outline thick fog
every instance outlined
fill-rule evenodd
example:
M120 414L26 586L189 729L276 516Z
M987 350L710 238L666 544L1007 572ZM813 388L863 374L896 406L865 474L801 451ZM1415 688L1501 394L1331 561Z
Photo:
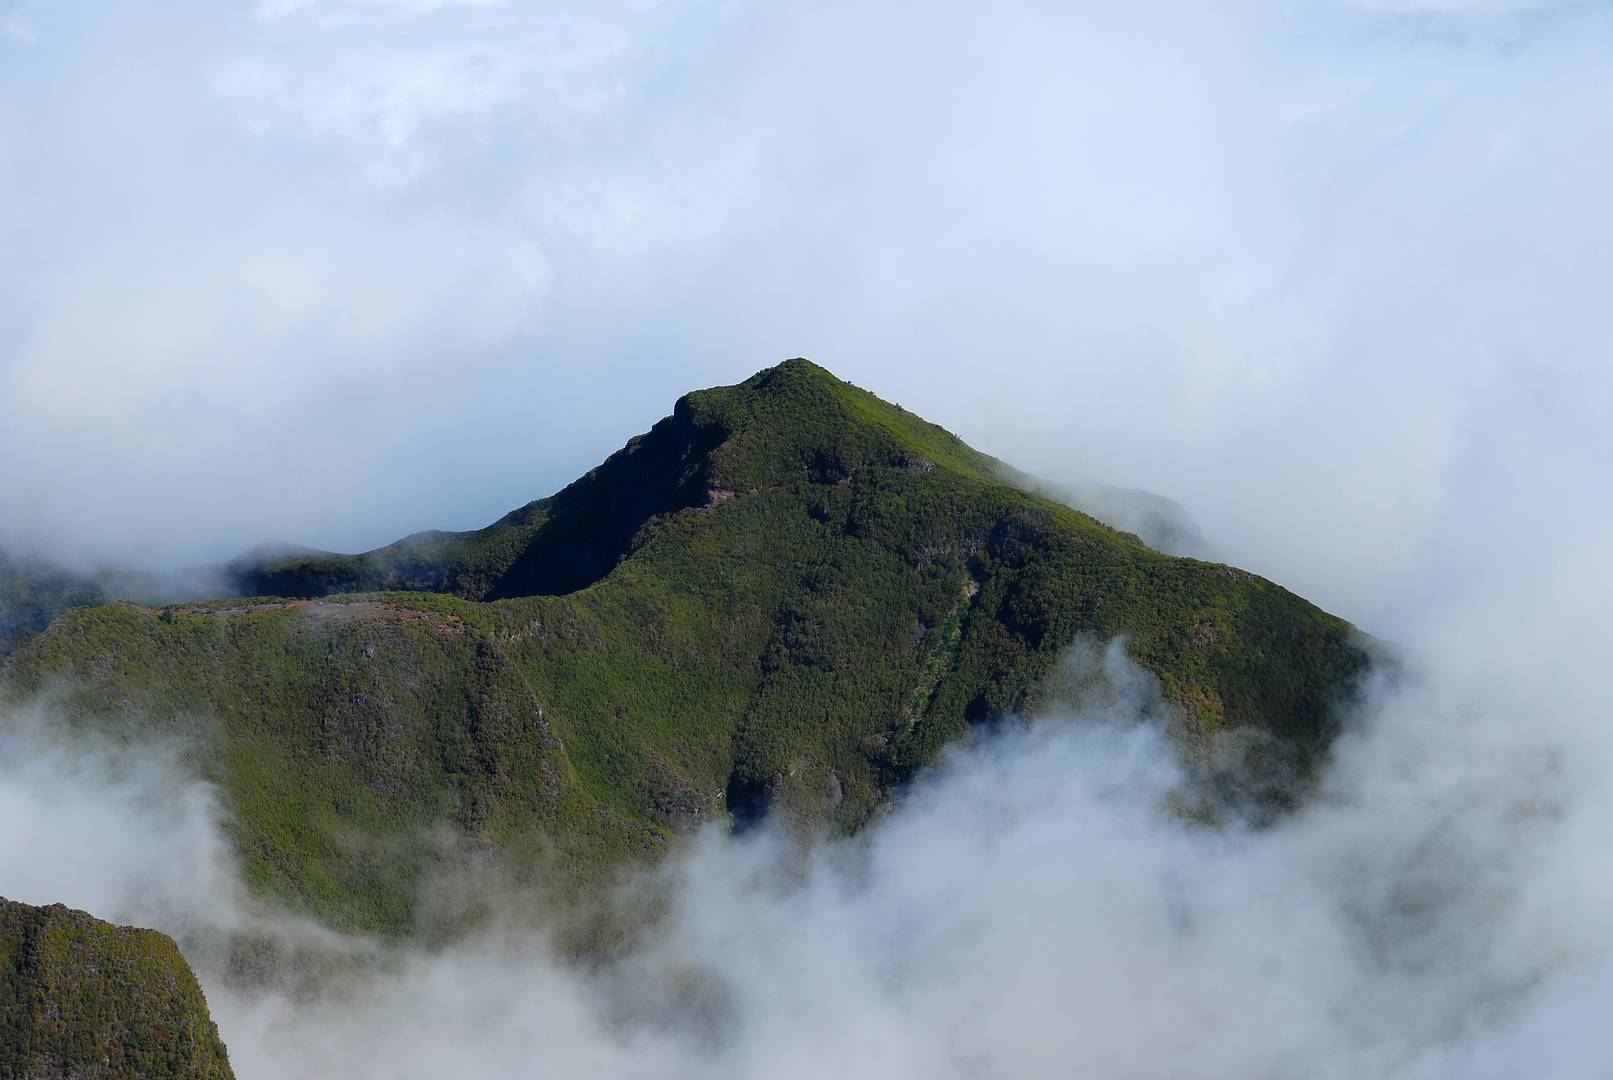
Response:
M587 973L560 962L539 933L506 928L432 954L342 940L248 898L239 885L209 789L186 778L172 747L91 745L66 738L41 706L9 719L0 759L0 879L15 898L76 903L111 918L165 927L186 943L242 1079L317 1076L792 1076L1421 1077L1601 1077L1613 1048L1600 1017L1613 1001L1613 945L1604 920L1613 889L1602 853L1610 796L1608 744L1593 703L1532 683L1528 665L1492 655L1488 680L1464 678L1473 658L1432 657L1393 689L1376 687L1315 801L1273 829L1189 826L1170 806L1184 779L1161 729L1165 711L1151 682L1113 645L1072 650L1085 690L1028 726L1014 721L949 756L861 838L827 844L801 870L790 844L764 831L737 840L711 829L676 854L653 882L672 898L665 920L616 965ZM227 978L217 941L241 930L368 956L380 966L324 998L245 988Z
M274 539L357 549L427 526L469 527L560 486L668 410L676 394L803 353L1068 491L1135 485L1186 506L1204 550L1259 571L1405 648L1410 677L1372 694L1307 809L1269 830L1187 827L1163 805L1180 778L1145 679L1109 655L1120 688L955 753L861 840L827 846L795 877L774 838L704 835L664 870L674 904L664 924L615 969L579 973L530 931L506 930L440 953L395 956L335 1004L231 988L212 945L239 928L370 953L243 895L210 790L184 775L176 748L67 746L44 702L8 720L0 752L0 894L169 929L188 942L241 1077L529 1075L1295 1077L1602 1077L1613 1057L1613 868L1613 711L1605 675L1613 600L1613 340L1606 321L1613 256L1613 16L1602 3L1443 0L1013 5L339 2L120 5L0 3L0 543L59 554L182 566Z
M1479 475L1493 441L1525 441L1536 458L1609 453L1610 345L1602 320L1612 250L1612 12L1590 0L1013 4L445 3L363 2L107 4L5 0L0 55L0 534L60 553L188 565L273 540L358 550L422 528L470 528L564 484L668 411L676 394L805 354L1053 483L1141 487L1183 503L1217 550L1381 631L1449 550L1451 469ZM1542 502L1544 533L1589 490Z

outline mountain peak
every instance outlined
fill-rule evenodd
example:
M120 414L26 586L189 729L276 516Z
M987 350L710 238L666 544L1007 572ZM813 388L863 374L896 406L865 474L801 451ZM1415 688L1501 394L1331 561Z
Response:
M403 588L453 592L476 600L572 592L598 580L628 553L641 527L658 516L709 506L713 502L796 485L837 485L882 473L936 470L978 484L1005 484L1006 469L947 431L838 377L814 362L798 356L762 370L740 383L690 392L678 400L671 414L554 496L535 501L476 533L423 533L357 556L301 551L277 560L245 557L231 564L246 593L302 597Z
M858 827L896 787L982 719L1036 710L1072 643L1120 639L1181 715L1180 734L1209 762L1211 738L1236 727L1266 768L1302 778L1332 739L1334 704L1364 661L1349 626L1253 574L1160 553L1062 503L1011 483L1002 466L942 429L797 357L733 385L692 392L667 416L565 488L472 533L425 533L361 555L299 555L248 571L247 593L300 599L149 609L127 605L70 612L11 661L20 688L64 684L87 711L176 717L173 701L213 719L220 784L257 880L365 930L405 927L433 850L409 848L400 869L375 867L347 855L354 834L397 847L446 820L517 859L547 850L567 872L585 873L717 815L744 821L772 807L819 826ZM1266 796L1278 801L1295 788L1285 776Z
M842 386L844 382L827 369L804 357L793 357L757 372L748 382L778 379L813 380Z

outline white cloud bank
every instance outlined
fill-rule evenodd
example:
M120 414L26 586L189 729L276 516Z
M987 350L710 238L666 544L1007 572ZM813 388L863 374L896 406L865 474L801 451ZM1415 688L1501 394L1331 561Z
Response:
M1613 802L1609 653L1613 359L1605 315L1613 249L1610 16L1602 4L1395 13L1324 3L1155 3L1123 5L856 5L458 6L331 19L328 5L275 18L170 3L88 20L70 4L19 8L39 37L0 78L0 532L116 553L210 556L272 536L357 547L426 525L475 525L588 467L686 390L804 352L1050 480L1138 484L1184 501L1218 549L1412 649L1426 679L1376 707L1308 811L1263 834L1186 832L1157 812L1172 769L1145 728L1075 726L1009 736L951 762L856 850L826 853L804 886L777 882L765 846L710 839L672 867L682 904L618 978L576 975L524 938L417 957L337 1010L233 994L203 970L241 1075L858 1075L1086 1074L1113 1077L1594 1077L1613 1054L1602 1018L1613 1001L1613 878L1603 853ZM0 891L176 928L242 911L202 790L123 780L9 743L0 762L0 837ZM668 1003L687 964L710 972L695 1016Z
M0 531L60 550L176 561L228 555L270 539L358 549L424 527L471 527L562 485L665 412L676 394L803 353L1050 480L1143 486L1182 501L1224 552L1338 608L1389 579L1411 591L1429 572L1452 464L1493 436L1572 441L1606 457L1613 365L1602 316L1613 234L1609 210L1613 12L1571 0L1502 10L1384 12L1349 3L931 4L315 4L283 11L171 1L91 14L82 3L20 6L41 44L0 68L0 460ZM1348 609L1381 630L1397 612Z
M334 998L313 1001L231 987L203 950L197 964L241 1078L481 1076L954 1077L1006 1076L1408 1078L1596 1077L1613 1048L1600 1017L1613 1001L1613 941L1604 922L1613 882L1600 853L1610 790L1608 743L1563 694L1519 700L1521 668L1503 661L1505 690L1447 681L1459 665L1376 700L1309 808L1268 831L1185 827L1163 804L1180 775L1155 725L1138 721L1156 707L1148 685L1111 649L1106 662L1122 691L954 754L860 840L825 847L797 877L771 837L704 834L663 871L674 902L664 924L615 968L587 974L564 966L537 936L512 931L434 953L413 953ZM206 791L144 755L53 751L44 727L16 725L0 753L0 809L21 826L0 843L0 877L10 895L41 902L56 899L207 940L216 929L285 924L251 908L236 885Z

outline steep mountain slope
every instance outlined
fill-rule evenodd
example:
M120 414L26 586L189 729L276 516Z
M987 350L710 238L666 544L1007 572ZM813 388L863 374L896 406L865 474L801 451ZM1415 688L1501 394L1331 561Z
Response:
M237 564L250 591L299 599L240 601L157 609L121 604L71 611L11 662L11 694L53 689L61 706L82 717L191 738L200 764L220 783L252 884L342 924L403 933L429 919L423 886L442 871L491 857L524 877L577 882L708 817L782 810L799 822L856 828L890 791L980 719L1036 705L1058 654L1076 638L1119 636L1181 711L1184 747L1201 753L1217 732L1235 728L1270 736L1253 744L1304 770L1324 752L1334 731L1333 707L1366 662L1350 627L1271 583L1232 568L1164 555L1066 506L1013 485L1008 470L939 429L798 359L731 386L686 395L663 421L570 486L473 534L426 533L362 556L312 554Z
M123 1079L228 1080L232 1075L225 1051L196 979L171 939L157 931L114 926L63 906L36 907L0 898L0 1076L9 1080L116 1080Z

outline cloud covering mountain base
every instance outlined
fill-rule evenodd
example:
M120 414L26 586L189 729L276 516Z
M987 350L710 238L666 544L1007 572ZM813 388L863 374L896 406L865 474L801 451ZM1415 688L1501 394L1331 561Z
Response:
M1370 695L1307 806L1269 828L1191 826L1168 810L1181 775L1145 686L1111 662L1111 692L957 751L861 838L825 845L802 868L780 836L702 834L660 872L670 907L653 933L603 971L570 966L540 933L505 928L448 948L386 955L255 903L240 885L213 792L187 775L176 750L68 740L41 708L7 718L0 748L0 893L172 931L196 964L242 1080L313 1076L1092 1076L1108 1078L1602 1078L1613 1055L1613 875L1604 852L1613 809L1613 696L1608 693L1613 377L1607 319L1613 13L1583 0L1081 5L783 5L278 2L246 8L169 2L118 9L15 0L0 9L0 293L0 542L96 560L189 564L275 538L359 549L422 527L469 527L560 485L655 417L675 393L805 353L1066 488L1097 478L1179 497L1216 551L1407 647L1409 676ZM245 986L219 943L242 932L367 958L335 997Z
M1322 789L1304 810L1269 828L1191 825L1170 809L1185 776L1163 733L1158 693L1117 647L1084 655L1086 692L1035 724L1006 722L929 773L862 837L825 843L801 863L790 841L766 829L737 838L711 828L670 859L650 883L671 898L662 920L624 955L598 970L566 964L540 933L500 928L442 950L383 953L264 909L241 890L210 789L184 777L175 755L70 739L37 712L10 718L0 763L0 878L18 899L78 904L111 919L158 925L188 945L240 1077L511 1075L905 1076L1480 1077L1595 1076L1601 1011L1613 989L1613 945L1602 918L1610 885L1595 852L1608 787L1565 753L1560 725L1520 723L1514 701L1458 684L1433 658L1374 694L1342 742ZM205 944L244 931L374 954L333 993L313 996L243 985Z

